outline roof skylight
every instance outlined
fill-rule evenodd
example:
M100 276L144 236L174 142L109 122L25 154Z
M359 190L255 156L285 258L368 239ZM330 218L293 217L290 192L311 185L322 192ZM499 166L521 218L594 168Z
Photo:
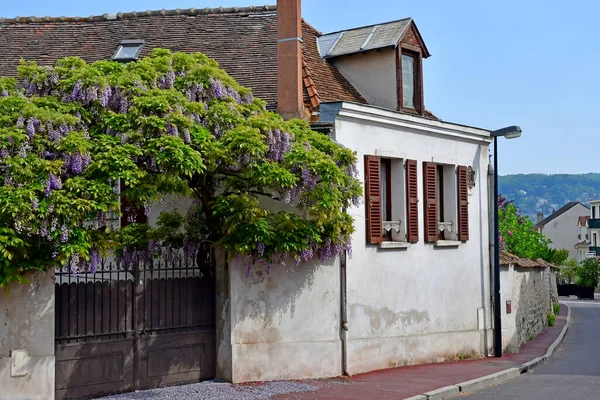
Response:
M144 44L144 40L122 40L119 45L112 59L118 61L129 61L137 59L143 48Z

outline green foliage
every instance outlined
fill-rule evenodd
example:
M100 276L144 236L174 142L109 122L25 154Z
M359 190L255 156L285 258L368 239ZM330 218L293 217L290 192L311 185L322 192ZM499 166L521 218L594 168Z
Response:
M499 198L499 228L501 236L501 244L504 250L517 256L534 260L546 257L551 253L548 248L550 240L535 230L531 221L521 216L515 204L511 202L506 202L504 198Z
M74 270L94 270L100 253L112 246L124 257L158 242L190 249L189 241L223 246L231 255L243 255L248 265L258 263L269 269L272 264L306 261L314 256L329 257L349 248L354 221L344 210L357 203L363 191L356 177L356 154L310 128L309 124L300 120L284 121L279 115L266 111L264 101L253 98L250 90L237 84L216 62L201 54L172 53L158 48L147 58L127 64L105 61L89 64L73 56L58 61L54 67L42 67L33 62L23 62L18 70L25 89L18 89L15 79L0 78L0 178L4 183L0 190L0 287L6 288L11 281L23 281L28 272L67 264ZM157 230L135 223L114 234L106 218L119 215L119 202L111 184L121 181L121 195L134 207L144 207L149 214L151 204L171 194L191 196L195 202L186 218L174 213L161 214ZM273 202L283 203L273 208Z
M569 251L565 249L559 249L561 250L550 248L549 247L541 253L539 258L541 258L544 260L557 266L563 265L569 257Z
M564 284L570 284L574 282L578 273L579 263L573 258L569 258L563 263L559 267L557 279L559 283Z
M560 303L553 303L553 311L554 315L559 315L560 311Z
M514 199L516 205L523 214L535 221L537 212L542 211L546 217L551 214L553 209L558 209L570 201L579 201L585 204L594 199L600 198L600 173L588 173L586 174L558 174L554 175L536 174L526 174L508 175L499 177L499 189L507 198Z
M547 316L547 322L549 327L553 327L555 323L555 318L556 318L554 313L548 313Z
M588 258L583 261L579 266L577 270L576 280L576 284L585 287L597 287L599 280L599 268L600 262L595 258Z

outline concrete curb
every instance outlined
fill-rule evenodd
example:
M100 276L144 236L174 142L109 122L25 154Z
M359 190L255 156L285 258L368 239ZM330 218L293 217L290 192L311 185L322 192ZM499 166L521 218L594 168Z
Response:
M553 354L555 350L562 342L566 336L571 324L571 311L570 307L566 303L562 303L563 306L567 307L568 312L567 313L566 322L561 332L555 341L551 345L548 349L546 353L542 356L525 363L521 367L521 373L525 373L531 368L533 368L543 362L547 360Z
M565 325L556 340L550 346L545 354L517 367L509 368L505 370L478 378L453 385L448 386L405 399L406 400L441 400L451 398L465 392L471 392L482 389L490 385L504 382L514 378L545 361L553 354L555 350L563 341L570 327L571 321L571 309L567 304L561 303L568 309Z

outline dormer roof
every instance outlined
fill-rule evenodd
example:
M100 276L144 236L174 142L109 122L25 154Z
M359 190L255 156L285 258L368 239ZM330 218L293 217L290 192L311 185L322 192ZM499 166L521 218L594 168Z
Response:
M318 46L321 57L326 58L331 58L374 50L392 47L397 47L406 33L412 28L416 33L417 38L424 52L423 57L427 59L430 55L411 17L399 20L334 32L322 35L318 40Z

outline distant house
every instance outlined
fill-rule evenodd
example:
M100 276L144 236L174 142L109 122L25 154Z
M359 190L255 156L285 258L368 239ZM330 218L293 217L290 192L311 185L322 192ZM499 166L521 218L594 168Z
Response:
M588 221L587 219L589 240L588 241L589 247L588 249L590 254L594 254L600 258L600 200L594 200L589 202L591 206L590 213Z
M582 261L586 258L589 253L590 240L589 235L589 221L592 216L580 216L578 220L578 237L579 241L576 243L575 248L577 252L577 261Z
M545 218L540 214L538 214L538 222L535 226L537 231L548 237L552 240L550 247L556 249L564 249L569 250L569 256L579 260L579 252L582 247L581 241L586 240L584 231L581 227L581 223L589 213L590 209L585 205L580 202L569 202L562 207Z

